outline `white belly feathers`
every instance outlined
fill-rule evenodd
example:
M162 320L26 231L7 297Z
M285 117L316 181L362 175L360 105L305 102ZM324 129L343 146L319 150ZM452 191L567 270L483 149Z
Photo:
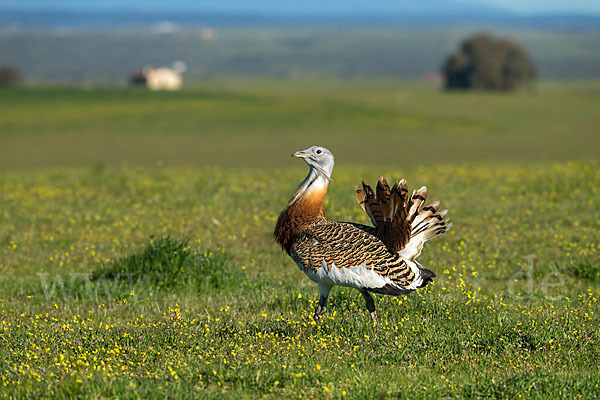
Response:
M357 289L368 288L379 288L393 283L390 279L382 276L371 269L366 267L366 264L363 264L346 268L337 268L334 263L329 267L323 259L322 267L317 269L315 273L311 268L305 268L301 263L297 263L298 267L302 271L314 282L327 284L332 286L336 285L357 288Z

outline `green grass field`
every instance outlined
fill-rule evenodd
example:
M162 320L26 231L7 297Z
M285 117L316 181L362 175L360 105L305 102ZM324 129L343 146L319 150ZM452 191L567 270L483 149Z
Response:
M110 89L31 88L0 93L0 397L159 398L585 398L600 398L600 347L598 299L600 295L600 191L598 83L541 84L534 93L507 95L442 93L423 85L381 81L290 83L240 81L213 83L174 94ZM368 222L354 198L353 186L363 179L373 183L382 173L390 179L406 178L411 188L427 184L431 201L438 199L451 211L453 230L429 243L419 261L438 274L434 284L405 298L376 297L380 324L373 325L357 290L333 289L326 318L312 320L318 289L273 242L271 234L277 215L307 171L303 163L288 154L316 143L329 147L338 158L324 212L330 219Z
M212 165L242 167L287 167L291 151L318 143L333 150L339 165L373 166L410 168L419 165L491 161L561 161L596 158L600 150L598 100L600 96L600 81L565 84L540 84L534 91L514 94L444 93L432 86L402 81L382 80L281 82L236 80L210 83L177 93L155 93L139 90L117 89L25 89L0 91L0 170L52 166L90 166L155 165L158 159L166 165Z

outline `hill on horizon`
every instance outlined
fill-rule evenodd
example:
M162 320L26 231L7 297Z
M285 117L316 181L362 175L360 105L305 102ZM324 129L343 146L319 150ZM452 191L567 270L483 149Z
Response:
M148 65L167 66L178 60L186 62L188 68L184 75L185 84L221 77L250 77L282 79L376 77L410 78L439 73L442 62L472 30L466 28L380 27L351 28L313 27L292 27L280 28L251 27L197 28L173 29L169 24L155 29L115 30L80 32L61 29L56 30L20 31L0 35L0 63L16 65L28 81L99 84L126 84L129 72ZM600 47L593 45L600 41L600 33L592 32L568 33L505 29L490 31L495 35L512 39L524 46L539 69L541 79L581 79L600 78ZM211 40L206 38L205 30L212 32Z
M220 26L267 26L310 25L345 25L374 26L378 25L413 26L497 26L574 31L600 30L600 8L591 7L589 12L567 9L556 11L549 7L527 12L516 12L505 6L468 0L430 0L421 2L376 0L368 2L357 0L333 0L325 1L309 0L301 2L266 0L251 2L236 0L213 2L202 1L190 2L182 0L167 2L157 0L103 1L91 1L57 0L49 7L47 1L33 0L0 0L0 28L46 28L65 27L85 29L143 26L164 22L187 26L207 25Z

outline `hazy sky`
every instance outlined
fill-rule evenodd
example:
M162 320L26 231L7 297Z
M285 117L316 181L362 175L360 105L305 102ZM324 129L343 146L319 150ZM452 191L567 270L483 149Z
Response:
M487 5L520 13L561 13L600 14L600 0L241 0L81 0L0 0L0 9L53 9L101 10L122 9L158 10L186 10L228 12L246 12L259 10L265 12L279 12L338 13L379 12L384 13L416 8L421 10L427 7L428 3L437 10L441 9L450 9L457 4L472 3L481 6Z
M587 12L600 13L600 0L481 0L477 3L484 3L505 8L513 11L522 12L579 12L583 13Z

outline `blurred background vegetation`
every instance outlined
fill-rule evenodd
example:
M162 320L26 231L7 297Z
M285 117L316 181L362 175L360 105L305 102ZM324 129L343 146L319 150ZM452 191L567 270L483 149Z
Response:
M599 150L597 105L600 86L600 15L591 3L587 10L565 8L554 3L523 9L510 2L502 8L493 2L431 1L420 4L375 2L369 8L360 2L294 5L265 1L256 9L233 0L217 4L174 2L168 7L160 1L115 3L59 1L53 11L40 2L0 2L0 87L0 169L83 165L97 167L128 165L208 165L269 167L286 165L288 152L317 143L330 147L344 164L398 165L397 149L414 149L403 153L402 164L482 162L489 159L510 161L596 159ZM151 92L143 89L150 66L171 68L184 79L179 92ZM443 88L475 88L477 93L443 93ZM520 89L512 94L485 93L485 89ZM142 88L129 86L130 79L142 84Z
M534 92L498 93L442 92L437 84L388 79L339 79L302 81L250 80L239 78L200 83L176 92L150 92L143 89L114 88L30 87L0 90L0 169L72 166L111 167L146 165L207 165L269 168L294 165L289 158L291 152L317 143L333 150L338 164L403 167L449 163L515 161L521 162L596 159L598 154L600 116L597 111L600 82L539 82Z
M445 58L456 49L461 41L475 32L486 31L520 44L538 67L540 79L565 80L598 78L600 69L600 32L596 30L535 29L522 27L476 25L472 27L386 24L372 26L275 25L261 26L177 26L157 24L145 27L135 26L130 28L118 27L96 30L69 28L8 29L0 30L0 63L16 65L28 81L42 83L55 82L94 85L126 85L129 72L146 65L163 66L182 59L189 66L183 78L190 84L220 77L253 77L281 79L371 77L390 77L408 79L431 79L438 75Z

